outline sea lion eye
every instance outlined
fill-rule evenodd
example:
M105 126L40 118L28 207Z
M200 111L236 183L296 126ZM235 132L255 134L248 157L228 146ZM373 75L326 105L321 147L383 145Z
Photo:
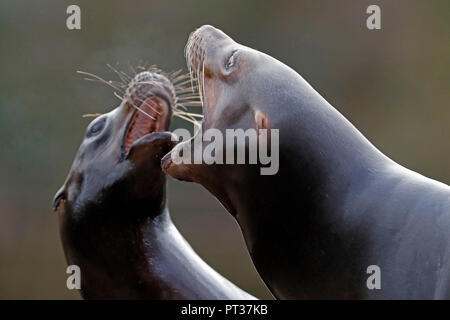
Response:
M226 64L225 65L225 69L228 70L234 66L236 61L236 55L235 55L238 50L233 50L233 51Z
M102 118L102 119L93 124L89 129L87 133L87 137L90 137L97 134L102 131L104 127L106 122L106 118Z

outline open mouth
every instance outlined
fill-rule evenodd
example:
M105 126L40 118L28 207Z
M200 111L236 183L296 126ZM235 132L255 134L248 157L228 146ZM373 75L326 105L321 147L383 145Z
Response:
M133 105L136 109L134 111L127 128L124 140L124 149L127 154L134 143L141 138L151 133L156 132L165 131L168 126L167 115L168 117L168 105L165 100L157 96L153 96L145 100L139 105Z
M122 144L122 151L124 155L128 155L133 146L144 137L156 132L168 131L169 129L172 116L176 116L195 124L198 123L197 118L203 118L201 114L190 112L189 107L195 107L199 106L199 95L192 85L191 74L183 74L180 70L167 74L158 69L154 68L135 75L128 85L124 95L125 102L123 106L125 111L128 115L127 122Z
M168 130L172 113L172 109L176 100L174 87L170 80L157 72L144 71L136 75L130 82L125 93L126 104L124 105L132 114L128 122L125 132L122 145L124 153L128 154L133 145L140 139L149 134Z

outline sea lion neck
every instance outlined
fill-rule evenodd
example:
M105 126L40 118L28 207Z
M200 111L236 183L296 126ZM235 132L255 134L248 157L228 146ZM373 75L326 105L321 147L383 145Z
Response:
M294 224L298 227L297 231L308 233L306 226L326 224L331 224L341 219L343 212L339 207L348 199L341 197L345 189L345 194L351 196L354 191L373 181L388 171L393 162L385 156L376 148L347 120L298 75L288 75L286 83L280 82L280 90L283 94L262 97L261 103L255 99L255 105L270 106L261 110L269 115L272 129L279 129L279 172L272 176L261 176L258 171L244 167L241 173L236 175L241 181L229 181L227 186L223 187L232 207L232 212L241 226L249 248L258 246L256 239L268 238L262 234L273 233L265 230L263 226L277 227L282 239L288 235ZM265 195L252 198L253 194ZM288 77L295 77L294 81ZM250 195L247 190L252 190Z
M199 258L172 223L168 209L165 205L162 213L154 217L147 216L139 219L115 220L118 216L108 221L103 221L100 217L97 222L91 220L87 223L73 223L63 209L60 212L60 224L62 241L67 260L69 265L75 264L79 266L81 271L81 293L84 299L240 299L254 299L221 276Z
M161 176L161 181L157 181L143 191L143 186L132 179L136 184L118 183L97 196L97 201L87 202L85 198L80 196L79 202L85 202L84 205L65 204L59 214L64 222L62 226L66 235L66 240L73 242L74 246L86 244L87 248L78 248L84 251L91 245L107 243L127 246L126 245L137 242L137 237L145 237L147 228L152 225L169 218L169 213L167 205L165 176ZM135 188L142 193L138 195Z
M166 236L167 230L172 225L164 194L163 199L158 207L155 203L154 209L159 212L149 212L149 209L141 208L142 212L138 215L132 210L137 210L136 206L131 206L128 212L119 212L122 208L118 206L116 211L109 210L93 212L75 220L73 215L63 209L60 213L60 224L62 241L67 260L69 265L74 264L79 266L82 273L82 284L81 293L84 298L98 298L119 297L132 299L145 297L160 298L159 294L163 294L165 290L163 281L159 281L159 275L152 264L159 254L159 245L156 240L161 236Z

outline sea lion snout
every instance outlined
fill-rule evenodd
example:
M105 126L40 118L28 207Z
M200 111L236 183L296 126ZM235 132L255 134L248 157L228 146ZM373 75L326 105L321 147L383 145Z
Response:
M173 84L165 77L155 72L145 71L136 75L131 81L125 92L125 97L129 103L133 104L137 106L141 105L147 98L157 95L162 97L167 100L168 104L173 104L176 98L175 90Z
M214 60L218 58L212 58L216 56L217 50L218 48L222 47L224 42L229 41L230 43L234 42L231 38L222 31L210 25L204 25L195 31L190 35L186 44L185 51L186 58L189 69L197 73L202 72L201 68L208 68L204 64L208 57Z
M210 25L204 25L200 27L189 36L191 37L193 41L195 38L211 38L211 40L221 40L229 38L224 32Z

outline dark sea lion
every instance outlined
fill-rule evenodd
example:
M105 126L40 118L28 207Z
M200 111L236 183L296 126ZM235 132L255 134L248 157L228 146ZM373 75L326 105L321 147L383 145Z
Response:
M85 137L79 149L65 183L55 196L54 209L59 211L60 233L68 265L79 265L81 272L81 295L87 299L255 299L216 272L199 257L180 234L170 219L165 188L165 175L160 168L160 158L173 147L171 133L167 132L176 98L173 85L165 76L151 72L142 72L133 79L128 88L126 97L116 109L95 119L88 127Z
M189 67L198 78L203 98L204 119L201 130L215 128L221 130L258 128L279 129L279 171L273 175L261 175L259 165L185 164L174 163L180 151L198 138L180 144L161 161L165 172L179 179L200 183L213 194L236 219L240 226L255 266L275 297L289 299L305 298L410 299L435 299L450 298L450 187L402 167L380 152L345 118L292 69L268 55L238 44L221 31L210 26L203 26L191 35L185 48ZM369 290L367 283L371 264L380 267L381 289ZM222 145L224 154L229 151Z

